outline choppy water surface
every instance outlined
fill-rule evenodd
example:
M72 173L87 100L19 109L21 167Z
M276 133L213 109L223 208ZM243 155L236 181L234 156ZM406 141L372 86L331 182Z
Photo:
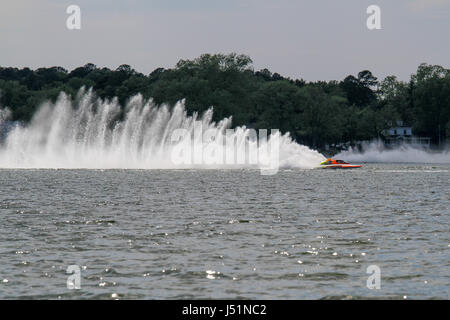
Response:
M450 165L392 164L375 164L353 171L302 170L282 170L275 176L261 176L258 170L0 170L0 298L48 298L52 299L105 298L141 299L228 298L257 299L356 298L450 298L450 239L449 235ZM66 268L73 264L81 266L81 290L68 290ZM369 290L366 286L368 265L378 265L381 270L381 290Z

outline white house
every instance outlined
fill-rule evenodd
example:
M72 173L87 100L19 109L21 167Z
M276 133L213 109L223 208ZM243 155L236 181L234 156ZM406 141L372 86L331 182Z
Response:
M387 147L393 147L403 145L410 145L415 147L428 148L430 147L431 138L426 137L417 137L413 135L412 127L408 126L404 126L402 121L397 121L397 125L382 131L383 139Z
M385 134L391 136L412 136L412 129L411 127L403 126L399 126L397 127L393 127L386 130L385 129Z

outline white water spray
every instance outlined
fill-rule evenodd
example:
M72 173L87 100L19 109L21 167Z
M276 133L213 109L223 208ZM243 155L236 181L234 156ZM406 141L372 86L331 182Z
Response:
M430 152L423 149L415 148L407 145L391 149L384 148L378 141L374 141L362 146L362 152L354 149L349 149L348 151L344 151L335 156L335 158L344 159L353 162L364 162L387 163L440 163L438 164L450 163L450 152L446 151L438 152Z
M212 109L207 110L200 118L197 113L188 117L183 102L179 102L172 109L165 105L158 107L150 100L145 102L141 95L134 96L126 106L123 120L117 121L121 109L116 99L111 101L96 99L92 91L80 90L75 104L62 92L55 104L49 103L43 104L27 126L17 126L8 133L0 148L0 168L73 168L106 169L118 168L143 169L213 168L231 167L218 164L207 164L177 165L172 160L174 144L171 140L172 133L179 128L192 132L200 124L203 130L214 130L220 135L225 135L226 129L231 126L231 118L226 118L218 123L212 121ZM279 167L313 168L326 158L323 155L293 141L289 134L279 135ZM235 128L232 138L236 141L237 153L248 153L244 142L252 131L244 127ZM6 116L8 111L0 109L0 123ZM243 164L234 167L250 167ZM201 143L195 140L191 143ZM199 150L194 146L193 150Z

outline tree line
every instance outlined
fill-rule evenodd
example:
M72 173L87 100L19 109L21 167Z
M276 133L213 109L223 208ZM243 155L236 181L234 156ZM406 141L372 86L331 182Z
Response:
M283 132L289 132L297 142L319 149L325 146L371 139L380 137L382 131L400 120L413 127L414 134L430 137L434 144L450 139L450 70L437 65L421 64L408 82L400 81L394 76L389 76L380 81L368 70L364 70L355 75L350 75L341 81L325 81L307 82L302 79L291 79L265 69L257 71L253 70L251 58L245 55L231 54L205 54L193 60L180 60L173 69L158 68L146 76L125 64L114 70L99 67L90 63L70 71L60 67L40 68L36 70L0 67L0 106L9 108L12 112L12 120L29 121L40 104L47 100L55 101L62 90L74 97L81 87L91 88L103 99L117 97L121 105L125 106L128 99L139 92L146 98L152 98L158 104L167 103L171 105L185 98L187 113L202 112L213 105L215 121L232 116L234 126L245 126L257 129L267 129L276 128Z

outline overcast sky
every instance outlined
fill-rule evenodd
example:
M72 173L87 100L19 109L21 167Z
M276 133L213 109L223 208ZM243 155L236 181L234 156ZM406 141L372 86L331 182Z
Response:
M422 62L450 67L450 0L227 0L0 0L0 66L24 67L61 66L70 70L89 62L114 69L121 64L128 64L138 71L147 74L158 67L173 67L179 59L192 59L203 53L228 53L233 52L247 54L253 59L255 69L267 68L286 76L308 80L340 80L349 74L355 74L364 69L370 69L379 79L392 74L406 81ZM366 9L371 3L381 7L381 30L368 30L366 26ZM81 8L81 30L67 30L66 25L66 8L73 3Z

